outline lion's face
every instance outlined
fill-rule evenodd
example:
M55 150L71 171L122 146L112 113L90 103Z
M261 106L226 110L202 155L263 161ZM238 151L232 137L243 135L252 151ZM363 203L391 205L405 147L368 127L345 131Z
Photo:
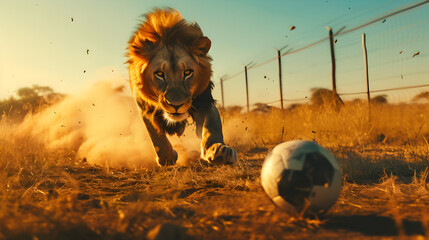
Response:
M157 52L148 64L143 74L143 79L150 79L159 107L164 111L164 115L167 120L176 121L182 121L188 117L188 111L192 104L192 99L195 94L199 84L198 80L201 70L199 65L193 57L184 49L176 45L175 47L169 48L164 47Z
M132 89L145 100L155 106L164 111L164 116L166 120L176 122L185 120L188 116L188 111L192 105L192 100L206 89L210 81L211 73L211 65L206 54L210 47L211 43L209 39L204 37L192 46L187 49L178 45L166 46L156 49L151 57L148 61L141 64L134 61L133 66L135 70L140 71L138 75L132 83L136 87ZM135 69L138 66L142 66L140 69Z

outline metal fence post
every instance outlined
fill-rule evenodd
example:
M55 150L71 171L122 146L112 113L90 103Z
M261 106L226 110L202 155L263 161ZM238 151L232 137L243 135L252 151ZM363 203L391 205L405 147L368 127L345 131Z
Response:
M222 106L223 109L225 109L224 98L224 93L223 82L223 78L220 78L221 92Z
M334 46L333 33L332 29L328 26L326 26L329 32L330 47L331 53L332 71L332 84L333 92L337 97L336 80L336 66L335 59Z
M249 102L248 87L248 79L247 70L247 66L245 66L245 76L246 92L247 108L247 112L249 112Z
M369 121L371 118L371 106L369 81L368 62L367 54L366 41L366 35L364 32L362 35L362 43L363 53L364 63L365 75L367 91L368 110L368 115Z
M283 104L283 98L282 81L282 70L281 59L281 55L280 51L282 50L277 50L278 56L279 73L279 79L280 95L280 99L281 107L282 111L284 109Z

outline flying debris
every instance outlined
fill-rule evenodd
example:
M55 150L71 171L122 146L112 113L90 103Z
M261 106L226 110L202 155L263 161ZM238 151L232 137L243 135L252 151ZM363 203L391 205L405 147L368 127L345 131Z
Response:
M401 73L401 79L403 79L403 75Z
M293 26L290 28L291 31L295 29L297 27Z
M71 22L75 21L74 20L72 16L71 18Z
M338 43L336 42L339 40L335 39L334 43Z
M265 80L267 77L268 76L264 76Z
M402 50L398 53L401 54L402 54L403 51Z
M86 70L84 70L83 73L86 73Z
M384 23L386 22L386 19L385 19L381 22Z
M86 50L87 55L89 55L89 49Z
M418 56L420 53L420 51L414 54L413 55L412 57Z

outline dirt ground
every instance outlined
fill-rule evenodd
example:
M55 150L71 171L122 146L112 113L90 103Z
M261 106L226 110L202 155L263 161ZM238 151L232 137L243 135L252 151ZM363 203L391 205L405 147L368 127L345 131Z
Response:
M265 148L254 148L239 154L240 161L234 166L208 166L202 162L195 162L192 167L176 166L148 170L110 169L89 165L83 161L70 160L60 164L38 165L37 157L29 158L27 164L34 167L22 170L13 181L9 181L6 190L0 195L2 199L0 215L0 239L152 239L156 236L174 239L379 239L403 238L422 239L428 236L429 222L429 195L427 183L427 170L423 170L428 158L420 164L399 164L397 159L386 160L380 171L369 176L367 166L349 149L331 149L338 158L343 172L343 189L339 199L326 215L315 218L296 219L289 216L274 206L265 194L260 184L260 172L265 156L273 146ZM390 156L387 149L367 149L366 153L374 158ZM349 163L356 162L361 170ZM39 176L38 181L30 180L35 176Z

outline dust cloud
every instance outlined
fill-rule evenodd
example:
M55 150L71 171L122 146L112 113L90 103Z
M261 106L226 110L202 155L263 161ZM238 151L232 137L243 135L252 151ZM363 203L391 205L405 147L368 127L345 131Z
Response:
M265 126L260 126L248 120L245 116L238 114L229 116L222 118L223 122L223 130L225 143L237 150L240 148L247 148L254 144L255 140L251 130L257 128L261 128Z
M76 151L76 157L80 159L86 158L88 163L109 167L118 168L122 167L131 168L151 168L155 166L155 155L151 141L141 118L138 112L134 101L130 93L125 93L129 86L118 86L110 82L98 82L87 90L78 95L69 96L62 101L36 114L27 116L23 122L9 130L22 138L28 138L44 145L47 149L52 150L64 149ZM171 141L179 155L178 164L187 165L191 159L198 159L199 154L200 140L196 135L194 126L190 124L183 137L170 137Z
M10 124L0 123L1 138L8 139L24 139L41 144L49 151L63 150L74 152L78 160L86 159L87 163L113 168L152 168L156 166L156 157L152 143L131 94L128 86L114 84L118 81L102 81L94 84L89 88L78 94L70 95L60 102L49 107L35 114L27 116L21 124ZM199 160L201 139L198 138L195 132L195 124L190 123L181 137L173 136L169 138L174 148L178 153L178 165L190 165ZM253 140L247 128L252 128L249 121L238 116L230 116L223 121L223 131L226 143L235 148L246 145ZM193 122L190 118L187 122Z

